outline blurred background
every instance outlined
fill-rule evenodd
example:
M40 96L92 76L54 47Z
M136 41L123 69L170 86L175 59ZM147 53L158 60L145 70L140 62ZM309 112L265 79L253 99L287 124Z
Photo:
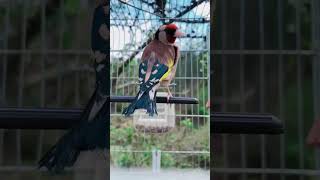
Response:
M96 2L83 0L29 0L25 1L15 0L13 1L0 1L0 101L1 107L31 107L38 108L42 107L59 108L79 108L84 106L93 92L95 80L93 69L93 62L90 58L90 30L93 10ZM54 177L45 172L41 172L36 169L37 162L42 156L57 140L65 132L58 130L0 130L0 179L88 179L93 177L93 171L84 172L80 171L72 172L68 171L63 175ZM79 163L83 165L93 163L89 161Z
M201 0L188 0L180 1L156 0L152 1L136 0L112 0L110 11L110 41L111 79L112 95L133 95L137 94L138 61L145 46L150 40L159 26L167 22L174 22L188 35L177 42L182 52L176 77L172 90L173 96L195 97L200 101L200 105L189 105L163 106L164 109L173 109L173 116L174 127L168 132L150 133L136 129L132 119L125 119L119 114L127 104L111 103L111 134L110 138L111 150L111 179L124 179L138 177L142 174L150 179L154 170L168 173L162 179L179 178L188 178L209 179L210 162L209 157L210 148L209 114L206 105L209 95L209 62L210 8L209 1ZM85 106L94 88L95 79L90 49L90 32L92 16L95 5L95 1L81 0L15 0L11 1L0 1L0 107L16 107L81 108ZM85 179L94 178L93 161L89 156L84 157L76 166L83 169L74 169L56 177L44 172L40 172L35 169L38 160L57 140L65 132L61 130L0 130L0 179ZM160 162L160 166L154 165Z
M213 21L214 40L213 59L215 73L213 77L214 87L213 111L232 112L270 113L280 118L285 125L285 133L281 135L270 136L260 135L230 135L226 134L212 136L213 165L211 165L214 179L250 179L254 180L273 179L319 179L319 153L317 149L306 145L306 138L313 123L319 116L319 82L319 59L320 36L319 21L320 1L313 0L218 0Z

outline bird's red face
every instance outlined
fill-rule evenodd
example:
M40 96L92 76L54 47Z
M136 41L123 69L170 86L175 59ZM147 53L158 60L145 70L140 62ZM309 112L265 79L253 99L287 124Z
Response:
M170 35L167 34L167 39L169 43L175 43L176 37L174 37Z
M169 24L167 25L166 26L164 30L166 33L166 37L168 42L170 43L174 43L177 37L182 37L183 35L183 33L177 29L179 28L174 24Z
M162 42L166 42L165 41L170 44L174 44L176 39L177 38L181 37L185 34L181 32L175 24L168 24L163 26L159 29L160 31L160 38L159 38Z

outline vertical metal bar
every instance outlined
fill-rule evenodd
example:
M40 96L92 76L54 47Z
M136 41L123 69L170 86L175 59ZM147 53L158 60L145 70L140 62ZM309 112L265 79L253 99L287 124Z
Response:
M226 100L227 94L227 67L226 56L223 52L226 48L226 43L227 39L226 32L227 28L226 26L227 18L226 14L227 8L227 1L220 1L221 5L221 10L222 14L221 19L222 25L221 29L222 37L222 53L221 57L222 65L222 97L225 101ZM228 148L227 144L228 140L228 135L226 134L225 133L222 137L223 157L224 167L227 168L228 168L229 164L228 152ZM222 110L224 113L227 109L227 103L226 101L222 103ZM227 173L223 174L223 180L227 180L229 179L229 175Z
M212 54L213 48L212 46L211 48L211 37L215 37L211 35L211 32L214 32L210 29L213 28L213 20L210 19L210 22L207 28L208 33L207 34L207 43L208 41L207 48L207 54L208 60L207 58L208 64L207 73L208 81L208 87L207 89L208 93L207 100L208 98L211 102L209 103L213 102L213 98L212 100L211 97L214 93L214 88L211 88L211 79L211 72L213 75L213 69L211 69L211 60L213 61L214 54ZM208 118L206 118L208 125L208 135L209 139L208 146L209 152L213 152L213 148L211 148L211 131L210 126L211 128L210 119L210 108L208 111ZM211 18L215 17L213 16L215 12L214 12L213 8L212 10L213 5L211 0L210 9L210 14L211 14L210 18ZM211 158L210 154L212 153L209 153L209 163ZM207 166L205 163L205 168L207 168ZM212 95L211 93L212 90ZM212 70L212 72L210 71ZM210 104L209 105L210 107Z
M186 51L186 56L185 57L186 61L184 65L186 65L184 67L185 71L184 72L184 77L188 76L187 75L188 65L187 67L188 62L189 52ZM186 79L184 79L184 89L187 89L188 88ZM186 114L187 112L187 105L185 103L184 108L184 109L183 113ZM188 94L184 95L187 96L187 95Z
M56 103L57 108L60 108L62 105L62 73L60 73L63 69L63 63L62 65L63 56L64 56L63 54L59 54L58 56L57 69L57 105ZM58 49L62 51L63 51L63 45L64 27L65 22L64 19L64 0L59 0L59 21L58 40ZM61 137L61 133L62 134L60 130L57 130L55 134L55 141L59 141L57 140ZM39 178L41 178L40 176Z
M193 63L192 58L193 60L193 55L190 51L189 53L190 53L189 59L190 63L190 67L191 75L189 76L193 77ZM193 117L191 118L192 126L190 132L191 133L193 133L194 129L194 125L195 117ZM192 156L193 168L195 168L195 157L194 155ZM191 107L191 114L194 115L194 110L192 104ZM194 95L194 92L192 87L191 89L191 97L195 96ZM192 77L191 79L191 84L194 84L195 83ZM198 89L200 89L199 85L197 83ZM187 81L187 76L186 78L186 83ZM194 147L193 150L195 149Z
M298 124L299 146L299 168L302 169L304 168L304 139L303 134L304 136L303 127L304 129L303 122L303 110L302 105L303 101L302 88L302 67L301 56L299 53L297 56L297 88L298 92L297 101L298 115L298 119L297 126ZM295 14L296 24L295 22L296 28L296 50L301 50L301 17L300 19L301 11L301 5L299 0L296 0L295 3L296 7L295 10ZM303 175L299 176L299 179L301 180L305 179Z
M25 56L28 54L21 53L21 56L19 70L19 75L18 98L18 105L19 107L23 106L23 97L24 83L24 79L25 61ZM27 18L26 20L27 14L27 3L24 1L23 0L22 18L21 35L22 33L21 44L21 50L24 51L26 50L26 24Z
M60 0L59 3L60 3L59 12L59 32L59 39L58 46L59 50L61 50L63 49L63 45L64 27L64 23L65 25L64 18L64 0ZM62 73L58 73L57 76L57 105L58 107L61 106L62 102ZM57 71L59 72L61 71L63 67L62 63L63 55L59 55L57 64Z
M4 134L5 130L1 129L0 132L0 166L2 166L4 161L4 157L3 159L4 156L4 153L3 148L4 150L3 146L4 148Z
M207 62L207 71L204 71L204 75L202 75L207 77L207 89L206 89L208 93L206 97L204 97L205 101L203 102L205 103L204 106L206 105L206 101L210 99L211 95L210 89L211 91L211 83L210 85L211 77L210 78L211 70L211 62L209 61L213 60L210 58L214 56L212 55L211 57L211 51L212 47L210 47L210 32L211 34L210 26L212 21L211 21L207 24L206 28L207 32L207 48L206 52ZM210 111L208 108L208 117L204 120L208 121L206 123L208 126L208 148L209 152L214 149L209 148L211 147L210 134ZM210 5L210 11L212 11L213 12L211 8L212 8L212 5ZM205 167L203 168L206 168L206 159L205 162ZM198 78L201 75L197 75ZM209 161L210 159L210 154L209 156ZM213 16L210 17L213 18ZM199 164L200 166L200 161ZM199 112L198 114L200 114ZM204 90L205 92L205 89Z
M241 54L239 58L240 64L240 90L241 97L240 112L245 112L246 110L245 88L245 60L243 54ZM239 36L240 40L239 47L240 45L240 50L242 50L244 49L245 29L245 25L244 27L245 21L245 0L241 0L240 3L240 32ZM241 166L242 168L246 168L247 164L247 160L246 151L247 151L246 146L246 135L242 134L240 135L241 153ZM247 178L247 174L244 173L240 175L242 180L246 180Z
M18 97L18 106L21 107L23 106L23 100L24 80L24 73L25 65L24 63L26 54L21 54L19 70L19 74ZM22 24L21 29L22 37L20 42L22 51L26 49L26 27L27 5L24 0L22 8ZM16 130L16 136L17 156L17 166L21 166L22 165L21 142L21 130Z
M3 47L4 49L8 49L8 45L9 27L11 7L11 1L7 1L5 4L6 8L4 18L4 42ZM7 74L7 62L8 58L6 53L3 54L2 67L2 90L1 94L2 98L1 97L2 101L1 105L6 105L6 92ZM4 130L1 130L0 133L1 134L0 141L0 164L4 163L3 162L3 150L4 138L3 133L4 135Z
M127 77L131 77L130 71L132 69L130 67L132 66L130 65L132 62L131 60L131 63L127 66L128 68L127 73L128 73ZM131 37L131 42L133 42L137 43L137 37L135 36L133 37ZM123 93L127 94L129 91L130 90L130 86L127 86L125 90L127 90ZM132 32L133 34L134 29L132 29ZM129 32L131 29L129 28L128 29ZM127 80L130 82L130 79ZM139 75L135 76L135 77L139 77L137 76ZM133 81L136 82L136 80ZM135 33L137 32L136 30ZM130 37L129 38L130 40Z
M78 108L80 104L80 74L79 69L80 71L79 61L80 55L77 54L75 57L75 71L76 69L75 76L75 87L74 91L75 95L75 104ZM81 49L80 44L80 39L81 31L80 33L81 27L81 23L80 12L82 11L78 10L76 16L76 33L76 47L77 49Z
M3 44L4 49L8 49L8 40L10 28L10 21L11 5L11 1L7 1L6 4L6 8L4 20L5 21L4 40L4 46ZM2 93L1 91L2 99L2 104L5 105L6 103L6 92L7 74L7 62L8 58L6 53L4 53L3 57L3 61L2 68L3 66L2 73L2 79L3 79L1 83L2 83Z
M313 81L314 111L314 118L315 120L319 118L320 117L320 113L319 109L320 105L320 21L319 23L320 15L320 2L317 0L312 0L311 4L312 10L312 38L312 50L314 50L316 54L313 58ZM315 153L316 165L315 163L316 169L320 169L320 150L316 149Z
M259 58L260 60L260 68L259 66L260 72L260 111L262 114L265 110L265 58L263 54L261 54ZM260 38L259 36L260 42L259 46L262 51L264 48L264 8L263 4L264 2L263 0L259 0L259 30ZM265 135L261 135L261 148L260 146L261 154L261 166L262 168L266 168L266 137ZM265 180L266 178L266 174L261 174L261 176L262 180Z
M278 69L279 79L278 84L279 90L278 88L279 94L279 107L280 119L282 120L283 124L285 124L284 113L284 98L283 100L284 94L284 78L283 55L279 53L278 58ZM278 46L279 50L283 50L283 1L277 1L277 5L278 25L277 23L278 29ZM280 167L285 170L286 165L285 142L286 144L285 137L285 133L280 136ZM286 176L282 174L280 174L281 180L285 180Z
M36 160L37 162L40 158L42 153L42 132L40 131L37 147L36 156ZM40 180L41 179L41 175L38 174L37 176L37 180ZM40 61L42 62L43 60L41 57ZM40 8L39 8L40 10L42 6L40 4ZM41 98L43 97L40 97L40 101L42 101ZM43 42L41 42L41 45L43 45ZM40 102L40 103L42 107L42 102ZM42 18L41 20L41 25L42 23ZM40 40L43 41L43 39ZM42 1L44 0L39 0ZM42 16L42 11L41 14ZM36 161L35 164L37 163ZM39 3L41 4L41 2ZM42 36L41 37L42 39ZM29 57L30 59L30 56ZM42 75L42 72L41 73ZM58 91L59 93L59 90Z
M177 88L179 92L182 92L183 90L183 88L181 84L182 84L182 80L179 80L177 84L178 86L178 88ZM179 104L178 107L179 110L177 111L181 113L182 111L182 104ZM177 62L179 63L179 67L182 67L182 61ZM182 75L182 73L179 73L183 71L178 71L177 74L179 74L180 78ZM181 58L182 58L182 57L184 53L185 52L181 52L181 56L180 54ZM179 125L180 127L180 124Z
M190 52L190 57L189 55L190 63L191 78L193 75L194 71L193 73L193 61L194 63L193 58L194 55ZM194 118L192 118L192 127L191 131L195 130L194 129ZM191 89L191 97L194 97L195 95L192 87ZM191 112L192 116L194 114L194 110L192 104L191 106ZM190 79L192 85L196 84L195 83L194 81L195 81L192 77L191 79L191 81ZM200 89L200 87L197 83L198 89ZM186 78L187 80L187 75ZM198 95L197 97L199 97Z
M80 105L80 97L79 93L80 89L80 72L79 60L80 56L79 54L75 54L74 61L74 67L75 73L73 73L75 77L74 80L75 85L74 88L74 106L79 107ZM76 28L74 36L75 36L75 47L72 48L78 49L82 48L80 46L81 26L81 19L80 17L81 9L78 9L76 14L75 17L75 26ZM94 170L97 167L93 166L90 166L90 168L87 166L88 162L96 162L93 152L87 153L89 152L85 152L82 157L87 160L79 159L77 164L76 167L79 168L85 168L89 170ZM78 170L75 170L74 177L75 180L81 180L88 179L88 173L82 173ZM95 152L95 154L97 153L99 152ZM91 178L95 178L94 176Z
M47 0L41 0L41 6L40 4L41 10L41 53L41 75L44 75L45 71L45 67L46 49L46 6ZM46 83L45 80L45 76L41 76L44 77L41 79L40 96L40 106L43 107L45 106L45 95L46 97L45 88ZM37 161L40 160L43 149L43 144L44 130L40 130L39 135L37 153Z

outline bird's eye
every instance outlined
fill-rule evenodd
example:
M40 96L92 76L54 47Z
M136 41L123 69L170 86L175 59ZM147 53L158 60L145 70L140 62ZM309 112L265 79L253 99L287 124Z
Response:
M168 34L173 36L175 34L175 30L173 29L165 29L165 32Z

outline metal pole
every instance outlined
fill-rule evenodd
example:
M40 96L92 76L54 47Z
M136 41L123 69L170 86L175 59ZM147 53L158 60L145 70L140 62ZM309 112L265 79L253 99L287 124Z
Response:
M79 122L83 109L53 109L43 108L39 109L13 108L0 108L0 128L9 129L66 129L70 128L75 124ZM275 117L271 115L265 114L249 114L227 113L213 113L210 118L210 122L212 133L235 133L242 134L240 133L249 134L276 134L283 133L283 129L281 121Z
M314 111L314 120L315 120L320 117L320 109L319 111L320 105L319 107L320 101L320 51L320 24L319 19L320 21L320 1L316 0L313 0L312 3L312 48L315 52L315 54L313 57L313 81ZM316 158L316 169L320 169L320 150L318 149L317 149L315 154Z

